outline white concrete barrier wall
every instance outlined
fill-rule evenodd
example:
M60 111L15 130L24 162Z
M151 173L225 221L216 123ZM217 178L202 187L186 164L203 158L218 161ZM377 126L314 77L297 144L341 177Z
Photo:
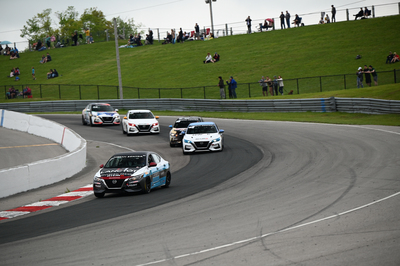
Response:
M0 126L14 130L22 131L31 134L53 140L53 141L62 145L69 153L53 158L39 161L7 169L0 170L0 198L5 197L39 187L55 183L72 176L81 171L86 165L86 140L70 129L59 124L42 118L31 115L4 110L0 110Z

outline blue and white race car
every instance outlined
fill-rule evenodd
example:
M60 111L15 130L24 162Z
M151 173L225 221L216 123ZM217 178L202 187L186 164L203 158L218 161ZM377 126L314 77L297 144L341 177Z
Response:
M183 132L184 136L182 140L183 154L200 151L222 151L224 147L224 141L223 136L224 130L219 128L214 122L199 122L197 123L191 123L185 132Z
M93 190L95 196L101 198L107 193L136 192L150 193L151 190L158 187L169 187L171 182L170 164L157 153L149 151L141 151L139 152L120 153L112 156L105 165L100 166L101 169L95 174L93 181Z
M114 109L110 104L106 103L91 103L85 107L82 112L82 124L85 125L89 124L90 126L107 124L112 125L119 125L121 122L120 117L118 113L118 109Z

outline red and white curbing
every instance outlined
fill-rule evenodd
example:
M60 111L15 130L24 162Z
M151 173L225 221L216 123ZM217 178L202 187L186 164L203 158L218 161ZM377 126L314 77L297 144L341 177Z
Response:
M93 194L93 188L92 184L90 184L85 186L71 192L65 193L55 197L30 204L24 206L9 210L5 211L0 211L0 220L8 219L16 217L34 212L45 209L61 205Z

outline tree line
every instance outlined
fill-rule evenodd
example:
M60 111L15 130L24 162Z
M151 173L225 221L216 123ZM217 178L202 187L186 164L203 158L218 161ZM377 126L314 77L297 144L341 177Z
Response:
M58 12L54 12L58 20L58 27L53 27L53 22L51 17L52 9L46 9L42 12L27 20L26 23L21 30L20 36L27 39L32 42L45 38L52 35L56 36L60 39L70 38L74 32L83 33L85 29L89 29L95 39L97 34L99 36L107 30L111 33L113 33L114 29L112 20L107 20L103 12L95 7L87 8L84 11L80 16L73 6L69 6L66 11ZM125 38L131 34L135 35L139 32L138 29L142 26L139 24L135 24L133 18L128 19L125 21L118 16L116 19L117 23L117 27L119 35L125 33Z

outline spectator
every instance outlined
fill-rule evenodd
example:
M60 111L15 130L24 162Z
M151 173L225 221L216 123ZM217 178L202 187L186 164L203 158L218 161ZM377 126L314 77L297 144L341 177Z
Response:
M248 34L251 34L251 21L252 21L249 15L248 18L244 21L246 21L247 29L248 27Z
M89 28L86 28L85 33L87 45L88 44L92 43L90 41L90 32Z
M50 55L48 54L50 53L47 53L46 60L46 62L48 62L52 61L52 59Z
M76 46L78 45L78 36L76 30L72 35L72 37L73 45Z
M218 62L220 60L220 56L216 51L213 57L214 61L214 62Z
M366 83L370 88L371 86L371 75L368 67L366 66L368 65L364 65L364 67L363 72L365 76Z
M393 59L393 55L394 56L392 52L390 50L388 57L387 55L386 64L390 63L388 64L390 64L392 59Z
M226 98L225 93L225 88L223 80L221 76L217 77L219 78L219 83L218 85L220 89L220 95L221 99L225 99Z
M287 26L287 28L290 28L290 14L287 10L286 12L286 15L285 15Z
M211 53L207 53L207 55L204 61L203 62L204 64L209 63L214 63L214 61L211 55L209 54Z
M318 24L324 24L324 21L322 16Z
M236 91L237 86L237 82L233 79L233 76L230 76L229 82L227 79L226 83L228 84L229 88L229 89L231 92L232 98L237 98Z
M94 43L94 41L92 35L90 35L90 40L89 38L90 42L90 43Z
M184 41L183 36L183 32L181 27L179 33L178 38L178 42L179 42L183 43Z
M330 19L328 14L326 14L325 21L325 23L330 23Z
M10 60L17 59L18 58L17 53L16 53L13 51L11 51L10 54Z
M51 47L51 38L48 34L45 40L47 47L47 49L50 49Z
M153 44L153 31L150 29L149 28L148 39L149 44Z
M362 69L363 68L359 67L357 73L356 72L357 78L357 88L361 88L359 87L363 88L363 74Z
M300 26L301 19L298 15L297 13L295 16L295 18L293 22L294 25L298 27Z
M357 20L358 17L362 18L364 15L363 9L361 7L360 10L356 15L352 15L355 16L355 20Z
M53 72L53 71L51 68L49 72L47 72L47 79L48 79L52 78Z
M267 76L266 78L266 82L269 88L269 92L271 96L274 96L273 89L273 83L271 79Z
M42 47L42 43L40 39L39 39L36 45L36 50L39 51Z
M33 80L36 80L35 74L35 70L33 66L32 69L32 74Z
M52 78L55 78L59 76L59 75L56 69L53 70Z
M375 85L376 86L378 86L378 78L376 70L371 66L373 65L370 65L369 68L369 70L373 78Z
M274 90L275 94L273 95L278 96L278 87L279 87L278 83L277 76L274 76L273 85Z
M364 13L364 18L368 18L371 14L371 11L366 7L365 6Z
M175 44L176 38L175 30L171 29L171 33L172 39L171 43L174 44Z
M266 82L266 80L263 75L262 78L257 82L259 82L261 87L262 87L262 92L263 96L268 96L268 86Z
M31 90L28 86L24 88L22 94L24 99L25 98L30 98L32 97L28 97L32 95Z
M277 79L279 87L279 92L282 96L283 94L284 85L283 80L281 76L278 76L278 79Z
M53 34L50 39L51 43L51 46L54 50L55 46L54 44L56 39L54 35L54 34Z
M400 61L399 59L399 55L395 52L393 54L393 59L392 57L391 63L394 63Z
M14 71L14 76L16 76L20 75L20 70L18 66Z
M285 28L285 23L284 18L285 20L285 14L284 16L283 12L281 12L280 19L281 25L281 29L285 29L286 27Z
M3 48L1 44L0 45L0 54L2 54L2 52Z
M44 55L42 55L42 59L41 57L40 63L42 63L42 64L47 62L47 57Z
M332 10L331 8L332 18L332 23L335 22L336 22L336 18L335 17L336 13L336 9L333 4L332 6L331 4Z
M14 77L14 69L11 69L9 76L6 76L11 78Z
M195 39L198 40L200 39L200 33L199 26L196 22L194 29L195 27Z
M14 87L12 86L11 86L6 94L8 99L12 99L16 97L16 91Z

